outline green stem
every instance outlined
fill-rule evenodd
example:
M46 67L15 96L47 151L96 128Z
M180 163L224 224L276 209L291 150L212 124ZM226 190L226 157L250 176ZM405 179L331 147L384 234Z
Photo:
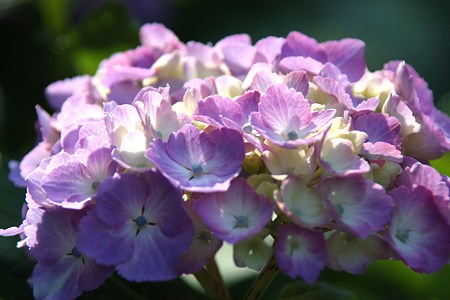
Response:
M216 286L220 291L221 294L225 296L224 300L225 299L231 299L228 288L227 288L220 271L216 262L214 258L209 261L209 262L206 267L206 268L208 272L212 277L214 281Z
M230 299L224 289L224 286L220 287L214 279L210 274L206 268L202 268L202 269L195 273L194 274L195 277L202 287L207 295L209 299L214 299L219 300L226 299Z
M146 300L146 298L137 293L133 290L122 280L115 275L111 275L109 279L110 280L117 286L121 289L133 299L136 300Z
M259 299L276 276L279 270L276 264L273 254L272 257L268 260L266 264L257 277L247 292L244 298L246 300L255 300Z

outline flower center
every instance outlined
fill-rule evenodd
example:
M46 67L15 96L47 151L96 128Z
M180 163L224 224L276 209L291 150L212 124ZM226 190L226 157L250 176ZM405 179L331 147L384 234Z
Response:
M294 237L292 235L288 235L290 236L287 236L287 240L290 256L293 256L294 252L296 252L300 247L299 241Z
M96 182L93 182L91 186L94 191L97 191L99 187L100 183L99 181L94 181Z
M337 204L335 207L336 210L339 215L342 215L344 211L344 207L340 204Z
M136 224L139 228L141 228L146 225L148 224L148 223L147 219L143 216L142 215L138 217L134 220Z
M244 133L251 134L252 132L252 125L248 123L244 125L243 128L242 127Z
M192 172L194 177L197 177L202 175L203 173L203 169L201 165L199 164L194 164L192 167Z
M396 234L396 238L400 240L401 242L406 244L407 240L409 236L409 233L410 231L406 229L399 229Z
M297 132L293 131L289 131L287 134L287 138L290 140L296 140L298 139L298 135Z
M82 255L80 251L79 251L77 247L73 247L73 248L69 254L67 255L71 255L77 258L83 257L82 256Z
M233 228L248 228L249 226L248 222L248 218L249 217L240 215L241 216L235 216L235 224Z

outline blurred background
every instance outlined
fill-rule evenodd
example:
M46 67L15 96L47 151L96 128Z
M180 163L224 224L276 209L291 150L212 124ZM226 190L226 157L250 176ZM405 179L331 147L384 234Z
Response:
M369 70L374 71L390 60L401 59L413 66L428 83L433 92L436 106L450 114L450 4L446 1L401 0L397 1L361 1L241 0L216 1L210 0L0 0L0 229L21 224L20 211L26 191L15 187L7 180L9 159L19 160L34 146L36 135L34 126L36 103L49 110L43 93L46 86L54 81L80 74L94 74L100 60L118 51L134 48L138 45L138 28L145 22L161 22L171 29L184 42L191 40L214 43L226 35L237 33L248 33L254 41L269 35L285 37L290 31L300 31L320 41L339 39L347 37L359 38L366 43L366 59ZM321 280L350 291L360 299L449 299L450 266L433 275L416 274L398 262L382 262L372 265L363 276L353 276L338 272L324 271ZM24 250L14 248L18 238L0 238L0 299L31 299L32 295L27 280L33 270L33 263L28 259ZM180 291L185 299L197 299L203 296L181 281L147 285L127 284L114 277L97 291L85 294L81 299L127 299L126 289L131 289L147 295L149 299L174 299ZM270 287L264 299L277 299L283 284L289 281L280 275ZM232 285L232 294L237 299L241 298L252 281L242 280ZM442 172L450 174L450 158L433 163Z

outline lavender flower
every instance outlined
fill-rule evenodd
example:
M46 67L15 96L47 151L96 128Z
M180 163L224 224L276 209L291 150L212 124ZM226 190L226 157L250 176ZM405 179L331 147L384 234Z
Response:
M223 243L221 239L214 235L202 221L200 217L196 214L192 208L192 202L185 202L185 206L188 214L193 224L195 233L192 242L187 251L182 254L180 265L180 273L186 273L188 274L197 272L207 264L212 259Z
M95 139L91 136L86 143L87 148L79 149L76 154L70 157L67 162L61 164L55 167L41 178L40 182L48 200L53 204L68 208L72 208L79 209L86 205L91 199L96 192L102 180L113 175L116 168L116 163L112 160L110 148L103 147L99 142L87 142Z
M225 128L217 129L208 134L191 125L185 125L178 131L170 136L166 143L159 139L157 139L147 152L146 157L176 186L189 191L202 192L227 191L231 180L239 174L242 161L244 157L244 146L241 135L236 131ZM233 149L233 151L228 151L228 149Z
M104 181L100 187L96 197L95 209L88 214L80 223L80 231L77 242L80 251L92 257L97 262L105 265L114 266L121 276L132 281L157 281L173 279L178 275L181 254L188 248L193 236L193 230L192 225L182 205L181 192L175 188L162 176L158 173L152 172L137 174L123 174Z
M86 210L78 211L56 208L43 211L40 215L40 219L34 219L36 228L33 239L36 241L32 244L28 243L31 247L31 252L38 262L35 268L32 277L33 291L35 299L72 299L78 297L82 292L95 289L101 285L104 281L112 272L113 268L100 265L80 251L76 241L79 223L86 213Z
M400 187L393 190L390 194L395 202L395 206L392 218L389 225L387 240L405 263L413 269L419 272L430 273L435 272L448 262L448 256L450 249L450 229L449 225L439 211L433 199L432 193L427 189L421 186L415 187Z
M305 35L299 32L291 32L286 39L286 40L281 49L281 58L290 57L299 57L310 58L322 63L330 62L337 66L342 72L346 74L351 81L357 81L363 75L365 68L364 52L365 46L362 41L354 39L343 39L339 41L331 41L319 44L316 40Z
M275 255L276 260L281 271L286 274L292 279L300 277L308 283L312 283L318 278L320 271L324 268L326 254L325 249L325 241L322 233L301 228L293 224L286 224L281 227L278 232L277 238L274 245Z
M362 177L349 177L345 178L336 178L324 180L318 187L319 193L331 204L330 209L333 217L336 223L337 228L351 233L361 238L364 238L371 234L384 229L384 225L389 221L390 215L392 208L392 201L391 197L387 195L384 189L380 186L367 180Z
M244 179L237 178L233 181L227 191L214 193L204 194L193 202L193 208L216 236L230 243L235 244L251 237L261 231L271 218L273 210L273 206L268 199L259 195L248 185Z
M320 140L321 136L320 132L334 116L335 110L325 110L317 112L312 112L308 101L299 93L292 89L288 89L286 85L274 85L268 88L267 94L261 96L258 112L251 113L251 122L255 129L265 138L271 142L282 147L291 148L296 148L299 146L310 144Z

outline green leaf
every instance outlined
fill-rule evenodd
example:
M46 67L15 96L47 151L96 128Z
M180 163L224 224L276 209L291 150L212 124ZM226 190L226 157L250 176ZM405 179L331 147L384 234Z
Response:
M437 160L430 161L431 166L433 167L439 172L448 176L450 176L450 153L446 153L443 157Z
M280 295L280 300L355 300L359 298L351 292L324 282L318 282L312 285L309 285L303 282L299 281L294 281L286 284L282 289Z

